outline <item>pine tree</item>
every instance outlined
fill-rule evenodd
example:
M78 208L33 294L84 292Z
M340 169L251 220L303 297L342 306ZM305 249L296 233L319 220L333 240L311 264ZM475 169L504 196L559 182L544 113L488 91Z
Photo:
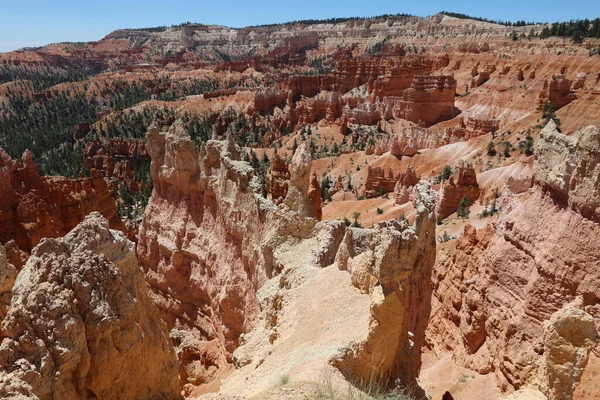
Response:
M463 196L459 204L459 206L457 210L457 216L460 218L468 218L470 214L470 211L468 203L469 203L469 200L467 196Z

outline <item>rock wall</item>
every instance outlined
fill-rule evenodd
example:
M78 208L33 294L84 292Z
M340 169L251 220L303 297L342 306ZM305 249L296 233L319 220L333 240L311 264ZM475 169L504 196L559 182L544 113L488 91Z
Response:
M534 165L534 180L545 191L549 192L552 198L563 206L567 206L587 218L600 223L600 128L593 126L588 126L569 136L560 133L552 119L540 134L540 139L536 148L536 161Z
M417 375L425 320L421 317L429 308L429 275L435 254L433 194L427 187L422 190L422 198L417 199L419 215L415 228L390 222L383 237L373 230L356 229L350 234L342 221L319 221L320 193L314 174L311 182L311 159L305 145L300 145L292 159L289 189L285 200L277 206L260 195L260 185L250 165L240 160L241 152L232 141L208 141L198 150L181 124L175 123L168 132L161 133L154 126L149 129L148 139L154 190L141 225L137 253L148 282L152 297L170 331L181 363L180 378L186 394L197 393L198 387L217 389L220 385L236 392L235 382L243 377L254 377L251 386L258 387L273 378L258 372L275 362L278 369L291 368L296 359L276 360L277 349L299 329L297 322L287 332L280 332L282 322L278 318L288 312L287 290L306 291L301 286L322 268L333 264L345 234L358 236L353 255L372 254L372 274L386 284L386 290L374 289L378 296L371 310L382 323L360 347L348 352L341 362L350 376L366 375L370 367L366 360L371 352L381 353L380 340L386 340L388 354L398 354L411 360L408 366L391 357L377 373L392 379L399 377L412 382ZM347 350L352 344L343 340L324 352L308 351L300 360L333 358L342 342ZM240 369L231 379L221 380L234 362ZM303 335L302 342L294 345L298 352L312 346ZM409 331L415 335L414 346L407 346ZM403 285L416 288L405 293L398 288ZM366 243L376 244L377 251L371 253ZM401 316L394 310L403 309Z
M271 199L275 202L285 198L287 196L290 174L289 168L287 164L280 156L276 154L270 164L266 179L266 187L267 193L271 195Z
M452 75L416 75L409 89L405 90L400 101L393 107L393 115L397 118L401 118L428 126L432 125L443 120L452 118L455 112L454 103L454 99L456 92L456 81Z
M417 175L416 171L412 165L408 165L405 171L401 172L397 177L397 180L394 189L394 194L395 204L400 205L407 203L410 199L411 194L413 191L413 187L420 181L420 177Z
M560 147L560 139L583 144L582 138L596 138L594 130L586 128L569 138L550 130L551 124L545 131L534 165L536 186L520 198L505 192L497 222L477 231L471 226L466 227L463 235L455 244L449 243L438 255L434 273L434 292L432 316L427 335L429 342L433 347L452 351L458 363L483 373L495 372L504 390L517 389L536 382L542 355L554 358L568 355L560 350L544 350L556 341L544 333L544 321L550 320L552 315L579 296L582 300L581 308L592 317L596 325L596 330L600 329L600 257L597 251L600 226L597 222L580 214L579 210L594 210L594 190L589 190L590 197L580 197L573 207L564 202L564 194L593 179L598 169L598 158L590 157L589 146ZM566 362L549 375L556 375L546 392L564 393L564 379L558 376L565 374L571 376L571 385L575 385L580 373L572 368L584 368L581 362L578 367ZM573 160L581 160L582 167L573 169L565 159L569 151ZM567 177L566 182L578 182L572 186L556 186L554 177ZM575 347L589 349L588 345L574 344ZM565 167L570 173L560 173Z
M380 195L382 191L386 193L392 192L396 184L396 180L394 176L391 167L388 171L387 176L384 169L380 167L373 167L369 166L367 178L365 184L365 188L363 193L365 197L375 197Z
M180 337L191 331L198 342L187 350L196 352L188 356L179 345L177 352L191 363L182 367L186 370L184 383L189 393L196 386L217 380L233 361L232 353L240 344L240 336L254 327L260 311L255 292L264 282L280 272L281 267L277 260L277 248L282 243L310 237L317 221L309 216L314 212L308 192L310 181L310 155L304 145L300 146L293 158L288 192L280 211L273 203L262 198L258 181L251 166L240 158L241 153L231 141L210 141L200 149L196 148L182 125L176 123L166 134L151 126L148 135L148 147L152 160L151 171L154 183L154 190L141 225L137 250L140 263L146 274L152 297L173 335Z
M363 292L371 295L371 320L369 336L365 340L346 349L334 360L334 364L351 380L362 382L377 382L384 386L394 387L397 378L406 386L413 385L421 367L421 348L424 343L430 305L427 300L431 297L432 286L428 280L435 261L435 223L433 194L428 183L422 182L415 187L416 220L412 227L406 222L391 221L379 224L372 230L348 230L336 257L338 267L349 271L353 284Z
M60 237L65 235L79 223L92 211L98 211L110 221L111 228L125 231L125 226L118 216L115 202L104 179L97 171L92 171L91 178L72 179L61 177L40 177L30 152L26 151L23 156L23 165L11 159L5 151L0 148L0 242L5 243L13 239L21 250L28 252L44 237Z
M558 109L571 102L577 98L576 94L571 91L572 81L564 77L564 74L554 74L550 81L544 81L544 85L542 90L539 95L539 106L541 107L545 102L549 102Z
M0 325L4 318L12 296L11 291L14 285L18 271L7 259L6 251L4 247L0 245Z
M437 210L438 215L445 218L458 210L460 202L465 195L468 200L469 207L481 196L481 191L477 182L475 170L471 164L465 163L460 163L456 181L452 175L449 180L442 183Z
M37 246L14 284L12 301L2 325L0 351L0 397L21 398L32 397L44 399L119 398L175 399L181 398L177 375L177 360L166 329L148 295L144 277L137 263L133 245L121 232L109 230L109 223L98 213L93 213L63 239L45 239Z
M149 157L145 145L145 141L137 139L117 139L111 139L105 143L98 141L89 142L86 147L84 154L84 166L90 170L95 169L101 172L103 176L109 180L116 180L126 183L133 195L139 191L139 183L135 181L133 168L135 164L140 163L149 162ZM113 189L117 189L118 185L114 184Z

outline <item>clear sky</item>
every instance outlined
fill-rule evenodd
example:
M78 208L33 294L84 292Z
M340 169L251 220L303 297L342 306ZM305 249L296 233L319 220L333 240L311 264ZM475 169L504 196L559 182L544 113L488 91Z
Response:
M421 16L428 16L443 10L458 12L493 19L510 20L561 21L565 20L600 17L600 0L506 0L500 1L478 0L451 1L393 0L279 0L275 1L257 0L199 0L193 1L171 0L0 0L0 52L12 50L26 46L37 46L59 41L88 41L100 39L115 29L168 25L189 21L208 24L219 24L234 27L306 19L318 19L334 17L367 16L383 14L408 13Z

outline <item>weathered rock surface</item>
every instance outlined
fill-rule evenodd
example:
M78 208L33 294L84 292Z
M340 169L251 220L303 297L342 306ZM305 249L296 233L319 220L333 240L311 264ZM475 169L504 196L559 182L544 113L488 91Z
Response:
M539 102L540 108L546 101L553 105L558 109L568 104L577 98L576 94L570 89L573 83L570 79L565 78L563 74L554 74L549 82L544 80L544 85L542 90L539 95Z
M536 151L537 158L534 167L535 182L551 195L557 202L572 209L587 218L600 222L600 128L593 126L589 126L578 131L572 135L567 136L558 132L555 123L551 120L540 134L540 138Z
M177 377L177 360L166 329L148 295L144 277L137 263L133 244L121 232L109 230L109 223L98 213L92 213L77 228L61 239L45 239L34 249L30 258L14 284L12 301L2 325L2 341L0 345L0 397L22 398L33 397L45 399L122 398L174 399L181 398Z
M449 180L442 183L437 210L438 215L444 218L456 212L463 197L467 197L469 207L480 197L481 191L477 182L475 170L471 164L465 163L460 163L456 181L455 183L454 176L450 176Z
M198 150L181 124L176 123L166 134L151 126L148 136L148 148L152 158L151 171L154 183L154 190L140 229L138 251L139 260L146 273L152 297L172 333L179 331L192 332L197 341L184 351L179 345L177 349L186 372L182 377L187 393L191 393L195 387L216 380L218 389L218 379L233 361L233 351L241 344L240 337L254 327L260 312L256 291L265 281L281 273L280 247L285 243L306 239L319 232L330 235L332 224L315 227L317 220L309 217L314 211L308 192L310 181L310 154L303 144L299 147L293 159L287 201L278 207L260 196L260 186L251 166L241 160L241 153L231 141L210 141ZM313 247L319 255L317 264L324 266L333 262L336 240L331 239ZM185 363L198 359L203 354L209 354L204 364L191 367ZM333 250L322 247L333 243Z
M114 180L123 182L127 184L132 194L139 192L139 184L134 177L134 165L144 163L149 161L149 157L145 145L145 141L138 139L111 139L105 143L98 141L89 142L86 147L84 154L84 164L87 169L95 169L101 172L103 176L109 180ZM116 190L119 185L116 184L111 186Z
M30 152L26 151L23 156L23 165L11 159L5 151L0 148L0 242L4 243L13 240L22 251L29 252L43 237L58 237L63 236L76 226L92 211L98 211L110 221L111 228L125 230L124 224L117 215L116 202L112 197L107 184L97 171L92 171L91 178L72 179L61 177L40 177Z
M12 296L11 291L14 285L18 271L13 265L8 262L6 255L6 251L4 247L0 245L0 325L6 314L6 311Z
M588 356L591 350L598 342L598 333L595 326L594 318L583 310L583 300L580 296L573 303L565 305L562 309L554 313L550 319L544 323L544 332L543 336L544 350L538 373L541 381L541 388L550 400L572 399L574 390L581 377L588 360Z
M285 199L287 195L290 176L289 166L277 153L271 161L266 178L266 187L267 193L271 195L271 199L275 202L281 199Z
M415 188L415 204L417 215L414 226L410 226L405 222L391 221L380 224L373 230L348 230L336 258L339 267L348 270L356 287L371 296L371 320L369 334L365 340L346 349L334 360L334 364L350 379L364 382L379 381L383 385L394 386L396 377L406 385L413 384L421 366L421 347L424 342L430 305L426 300L430 298L432 288L427 278L431 273L435 259L435 222L433 193L428 183L420 183Z
M417 175L416 171L412 165L408 165L405 171L401 172L397 177L397 181L394 188L394 192L395 204L400 205L407 203L410 199L410 196L413 191L412 187L416 185L420 181L420 177Z
M374 167L368 166L368 173L363 194L366 197L376 197L383 193L388 193L394 190L396 183L392 169L389 169L386 175L384 168L378 167Z
M151 290L151 294L170 330L181 363L180 376L186 394L195 394L198 386L235 394L243 381L247 392L254 393L272 381L271 368L305 368L309 365L325 365L342 349L349 349L338 363L349 376L365 376L371 368L367 360L371 353L381 353L381 339L387 350L385 363L376 373L392 380L398 377L412 383L417 375L426 320L419 316L428 314L430 290L429 279L435 253L435 229L432 192L424 186L416 200L419 216L414 227L394 223L376 230L353 230L357 237L352 256L368 257L372 262L365 272L375 277L372 282L383 282L392 293L375 286L376 295L370 308L368 298L342 282L354 280L351 276L331 268L319 272L322 268L333 264L347 229L342 221L318 221L321 200L315 175L310 181L310 154L304 145L299 146L292 160L289 190L285 201L277 206L260 196L260 185L250 165L240 160L242 152L230 141L210 141L197 149L182 126L177 123L165 134L151 126L148 136L148 148L152 158L151 170L155 186L140 231L138 255ZM321 312L305 316L315 323L308 334L298 323L298 313L306 313L306 296L312 296L315 302L327 293L321 290L316 296L306 282L318 282L322 284L335 280L338 293L326 318ZM345 324L362 324L354 333L326 331L331 319L343 317ZM307 335L320 335L327 346L316 352ZM382 325L367 334L369 312L374 313ZM222 380L234 362L239 369L229 378ZM397 362L397 355L410 359L409 365ZM409 291L400 291L399 285L415 287ZM311 379L319 372L309 368ZM287 357L291 345L295 356ZM351 342L363 343L355 348Z
M497 222L477 231L469 225L454 249L449 245L446 250L439 252L434 274L434 295L432 316L427 336L430 343L435 347L452 350L458 363L483 373L495 372L505 390L535 383L537 366L542 354L548 355L544 349L544 322L578 296L582 296L582 309L591 315L595 323L600 320L600 257L596 250L600 229L598 223L562 204L564 190L547 190L548 184L553 185L552 172L564 168L567 149L553 148L550 141L541 146L534 164L538 185L521 199L506 194ZM568 177L576 182L586 182L597 173L598 158L588 157L585 151L578 150L580 159L587 161L585 168L573 169ZM547 390L563 393L561 377ZM588 132L586 127L583 132L572 136L575 143ZM575 381L578 371L563 371ZM547 128L544 137L551 137ZM571 363L563 368L572 368ZM557 376L564 373L556 370Z
M311 155L305 143L299 145L293 156L290 170L291 176L287 195L285 199L285 204L292 210L306 216L313 216L313 208L311 200L308 195L309 185L310 187Z

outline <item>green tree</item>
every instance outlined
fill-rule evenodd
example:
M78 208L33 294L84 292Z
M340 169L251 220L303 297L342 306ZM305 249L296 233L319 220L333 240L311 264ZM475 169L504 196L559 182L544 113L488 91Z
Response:
M457 210L457 216L460 218L468 218L470 214L469 201L468 197L464 195L459 204L459 206Z
M511 146L510 142L506 142L505 144L504 151L504 155L507 159L508 158L511 156L510 150L511 152Z
M490 156L495 156L497 153L495 149L495 146L493 141L491 141L488 143L487 150L487 154Z
M359 216L360 218L361 213L359 212L354 212L352 215L352 217L354 220L353 224L352 222L352 227L361 227L361 226L358 221Z

